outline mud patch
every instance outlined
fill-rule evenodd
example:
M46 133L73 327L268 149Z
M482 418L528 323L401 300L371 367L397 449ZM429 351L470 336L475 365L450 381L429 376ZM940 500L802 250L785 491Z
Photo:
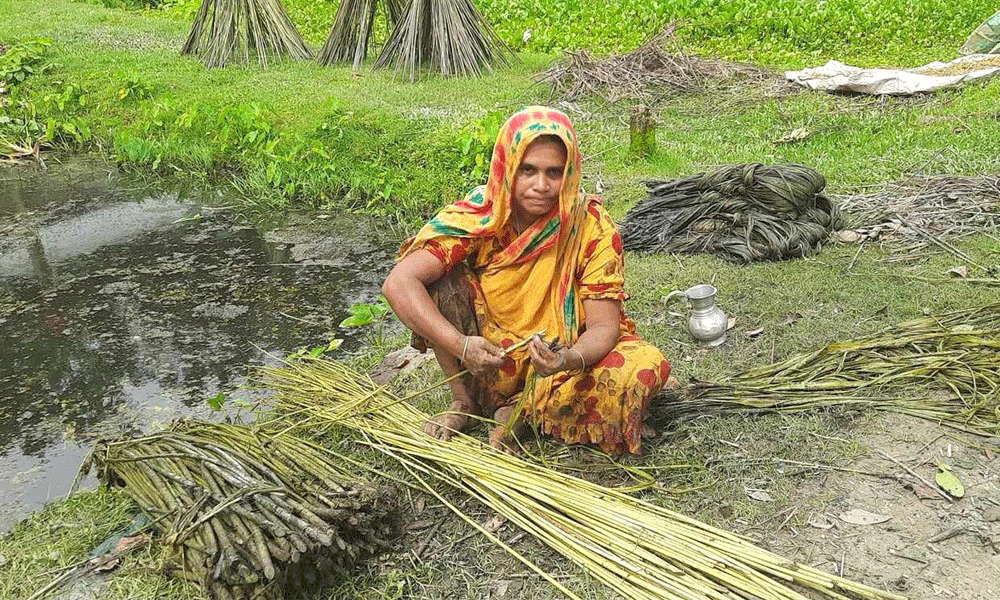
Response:
M914 598L995 598L1000 596L1000 524L997 520L1000 494L1000 464L981 439L958 435L926 421L898 415L886 415L879 430L864 434L860 440L870 451L855 462L838 466L879 476L841 471L803 471L796 493L798 518L763 536L768 547L783 556ZM924 485L910 471L933 484L938 462L950 466L965 486L965 497L951 501ZM883 522L867 525L853 524L841 518L855 508L889 518Z

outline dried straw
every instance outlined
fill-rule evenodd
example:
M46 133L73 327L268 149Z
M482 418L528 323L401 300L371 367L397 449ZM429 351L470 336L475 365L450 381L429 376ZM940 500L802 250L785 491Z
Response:
M328 38L316 57L318 62L324 66L345 62L352 62L353 68L358 69L367 57L372 41L374 20L382 4L390 29L394 28L401 16L403 8L402 0L342 0Z
M243 63L249 62L253 53L263 68L267 66L269 54L307 60L311 55L296 28L289 18L280 0L203 0L181 54L194 54L200 56L207 68L221 68L233 61Z
M674 418L724 412L797 412L831 406L865 407L915 416L971 433L986 436L1000 435L1000 302L958 311L938 317L925 317L900 324L889 331L848 342L836 342L812 352L793 356L780 362L746 371L724 384L693 382L679 398L660 397L654 404L658 417Z
M513 56L512 52L492 30L471 0L409 0L389 39L375 63L376 68L392 66L397 73L409 74L410 81L415 80L417 71L422 67L428 67L446 76L482 75L483 70L492 71L492 65L506 65Z
M869 194L834 196L847 215L860 242L882 240L896 242L893 247L900 254L912 254L934 246L955 254L954 248L949 248L948 240L997 230L1000 210L1000 177L993 175L971 177L953 176L917 176L900 182L887 184L877 192Z
M542 576L569 598L579 597L456 508L428 482L428 475L472 496L564 556L627 599L733 600L737 598L806 599L792 584L829 598L900 598L889 592L861 585L788 560L752 545L745 539L623 493L491 449L478 440L460 434L445 442L427 435L420 428L428 416L373 384L369 378L333 361L314 359L266 370L270 386L279 391L279 407L297 419L306 417L296 424L321 429L342 426L357 431L370 446L398 460L417 481L470 524Z
M726 80L738 84L772 82L775 87L791 87L778 75L752 65L706 59L684 53L675 35L675 24L671 23L665 30L654 36L638 48L624 55L613 55L601 60L594 58L585 50L566 52L566 62L555 64L537 77L538 83L550 83L556 95L565 100L574 100L588 96L597 96L613 102L623 99L634 99L652 103L660 99L683 93L702 92L710 87L719 88Z

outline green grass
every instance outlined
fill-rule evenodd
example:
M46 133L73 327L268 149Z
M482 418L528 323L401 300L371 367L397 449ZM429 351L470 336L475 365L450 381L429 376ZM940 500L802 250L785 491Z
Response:
M77 564L87 560L99 545L114 534L121 531L132 521L136 507L120 492L93 491L78 493L66 501L53 503L19 523L11 532L0 536L0 554L6 561L0 568L0 598L27 598ZM191 598L197 593L194 586L164 577L162 567L165 557L161 546L147 544L123 555L114 576L94 575L68 582L65 587L56 589L47 596L72 588L82 597L135 598Z
M13 16L0 24L0 43L44 36L53 41L44 59L49 70L28 78L4 112L36 124L27 135L0 127L0 138L23 145L46 136L58 147L112 154L125 169L235 182L248 206L265 211L289 205L346 207L392 218L410 228L481 180L482 162L488 158L491 135L501 117L526 104L556 102L550 90L532 79L557 57L528 44L515 66L477 79L428 78L412 84L395 81L392 72L319 67L309 62L280 62L265 70L253 65L206 71L195 58L178 56L189 25L190 3L175 3L162 10L126 10L67 0L0 0L0 11ZM1000 84L992 83L915 99L872 99L804 92L772 96L760 90L668 98L653 106L659 122L659 152L647 161L628 155L625 124L629 103L610 106L592 99L567 108L582 134L589 184L610 184L609 204L635 202L643 193L634 183L639 178L669 178L732 162L802 162L821 170L834 190L893 179L916 171L967 173L995 171L998 158L985 150L996 140L1000 123L989 108ZM751 11L751 0L742 3L702 6L704 23L693 18L686 26L706 38L693 47L717 54L707 23L729 10ZM817 61L791 37L780 50L758 58L785 68ZM608 28L594 27L587 36L564 32L565 39L601 50L617 50ZM553 23L570 22L556 15L579 9L580 20L603 11L601 2L550 4ZM974 12L963 4L936 22L939 41L956 44L956 15ZM484 5L484 10L508 27L525 8L513 0L509 5ZM289 12L306 11L318 22L333 4L289 1ZM723 35L732 51L765 52L746 37ZM774 141L796 128L806 128L814 134L798 144L780 145ZM865 36L883 44L898 18L865 32ZM903 45L915 60L924 50L920 43ZM920 2L912 14L924 14L937 4ZM325 35L309 28L314 45ZM656 10L681 10L667 1ZM879 14L875 3L860 3Z

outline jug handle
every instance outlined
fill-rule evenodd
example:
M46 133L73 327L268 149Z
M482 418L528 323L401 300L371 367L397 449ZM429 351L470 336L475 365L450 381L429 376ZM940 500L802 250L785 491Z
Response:
M680 290L675 290L668 293L663 299L663 303L669 302L674 296L679 295L685 295L685 292Z

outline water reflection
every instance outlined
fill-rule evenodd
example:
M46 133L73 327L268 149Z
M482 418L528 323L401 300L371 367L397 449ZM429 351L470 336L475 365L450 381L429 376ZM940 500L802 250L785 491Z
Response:
M9 170L3 178L0 255L0 444L0 530L6 529L19 517L66 492L84 454L96 437L154 429L183 414L212 418L204 400L220 391L232 391L242 383L248 366L299 347L318 345L348 333L336 328L350 303L372 299L389 265L392 245L371 242L363 223L340 228L329 236L311 234L315 259L307 264L295 260L295 243L268 244L257 229L238 222L226 211L208 211L168 193L127 198L107 177L84 179L90 185L83 194L57 174L11 181ZM343 348L348 352L360 342L348 338Z

